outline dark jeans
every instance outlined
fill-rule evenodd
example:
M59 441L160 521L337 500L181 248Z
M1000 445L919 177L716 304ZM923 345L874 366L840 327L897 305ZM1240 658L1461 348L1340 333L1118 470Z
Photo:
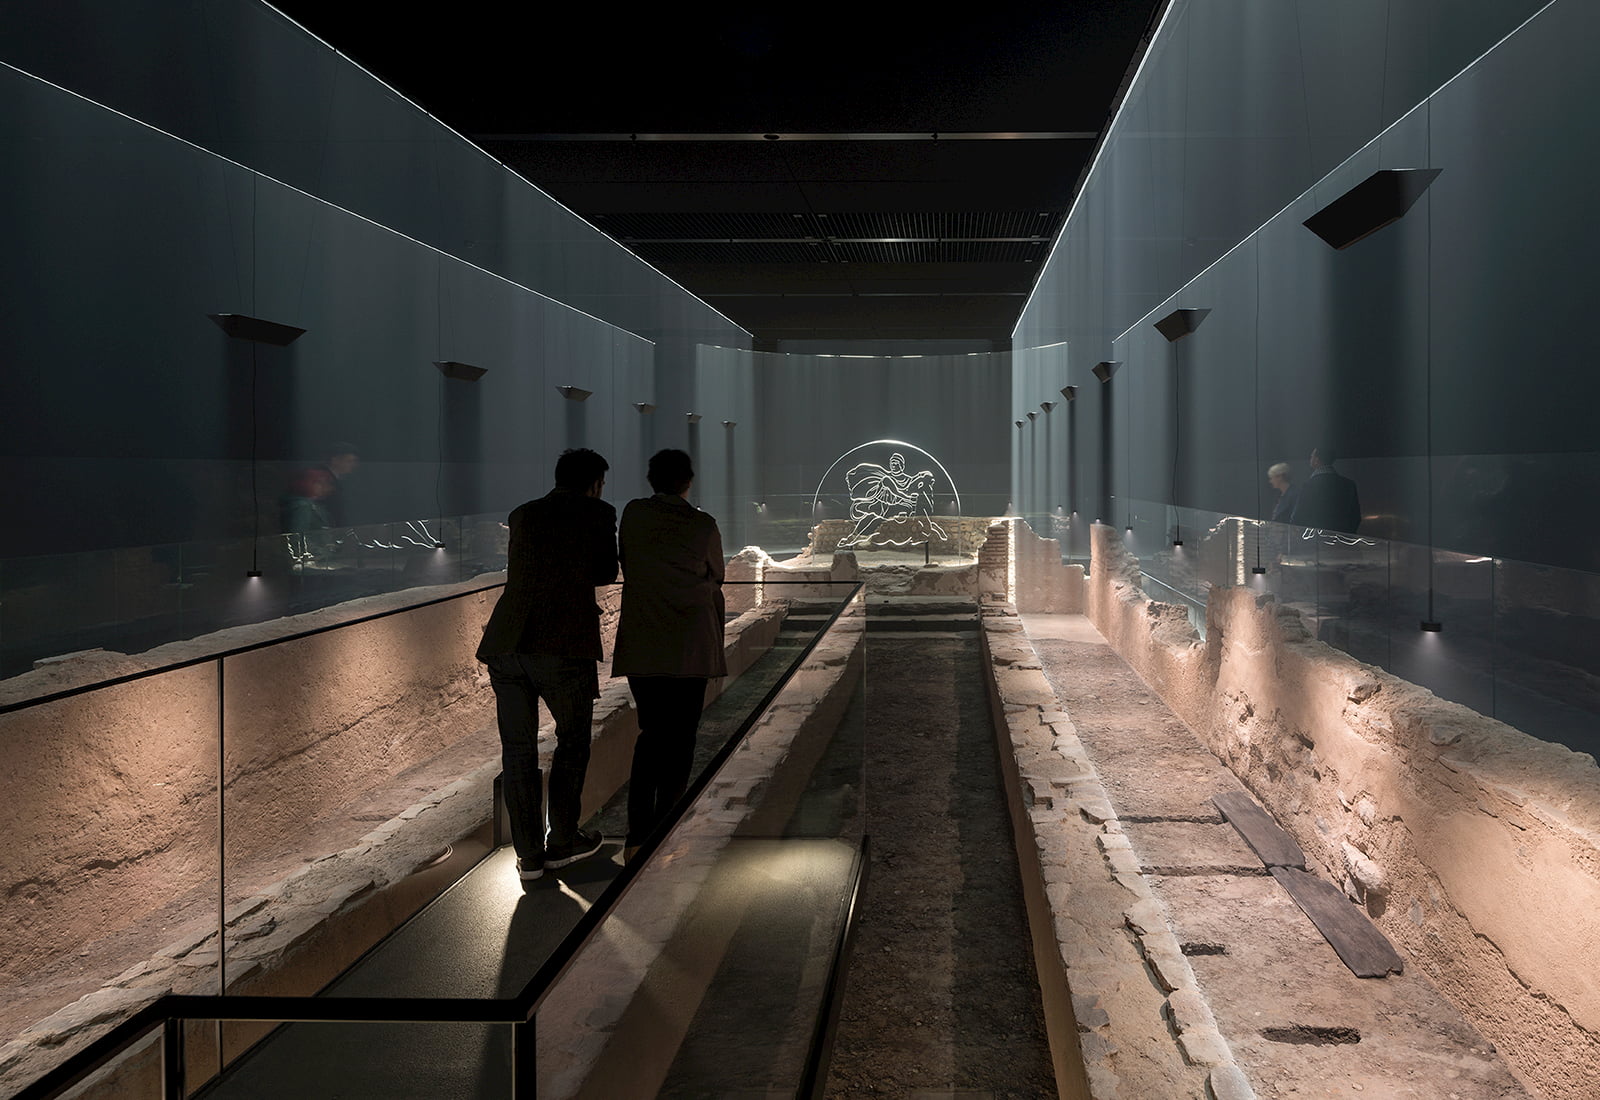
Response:
M550 772L549 836L552 846L571 841L578 827L582 789L589 757L594 701L599 686L595 661L533 654L507 654L486 659L495 695L503 765L503 789L516 854L525 861L540 862L544 859L544 817L537 737L537 700L543 697L554 719L557 742Z
M629 783L627 845L638 845L644 841L686 790L693 759L695 737L705 697L707 678L651 676L628 676L628 682L635 701L640 730L634 751Z

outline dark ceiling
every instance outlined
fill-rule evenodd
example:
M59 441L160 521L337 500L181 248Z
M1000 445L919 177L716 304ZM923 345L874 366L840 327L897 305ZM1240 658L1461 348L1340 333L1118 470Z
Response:
M1069 0L1051 5L995 4L941 16L876 5L622 9L579 4L560 11L462 0L428 20L395 19L392 6L323 0L277 0L280 8L751 331L762 348L784 341L967 340L1004 345L1162 0Z

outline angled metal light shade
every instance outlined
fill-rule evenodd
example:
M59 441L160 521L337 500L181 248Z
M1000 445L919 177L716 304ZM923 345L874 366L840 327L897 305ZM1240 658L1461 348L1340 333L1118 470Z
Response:
M1442 170L1409 168L1379 170L1302 222L1305 226L1337 251L1346 248L1404 216Z
M1060 403L1058 402L1048 400L1041 402L1041 409L1048 414Z
M1442 632L1442 623L1436 620L1421 620L1419 623L1419 629L1424 632L1435 633Z
M1024 426L1025 420L1019 419L1014 421L1015 426L1020 429Z
M446 378L467 381L476 381L486 374L488 369L457 361L435 361L434 364Z
M1092 373L1102 384L1107 382L1116 370L1121 365L1120 361L1103 361L1096 364L1092 369Z
M592 395L592 391L569 385L556 387L563 397L567 399L582 402Z
M726 428L731 428L736 427L736 422L731 420L724 420L720 423Z
M644 402L634 402L633 405L640 414L649 414L656 411L657 406Z
M305 329L242 314L219 313L206 315L230 337L273 346L287 346L304 334Z
M1036 419L1038 415L1038 413L1032 411L1026 412L1027 420L1032 421Z
M1067 401L1071 401L1075 400L1077 393L1077 386L1068 385L1060 389L1061 394Z
M688 412L686 415L687 422L691 424L698 423L702 418L702 414L692 412Z
M1181 308L1154 322L1154 327L1170 342L1174 342L1194 332L1209 313L1211 309Z

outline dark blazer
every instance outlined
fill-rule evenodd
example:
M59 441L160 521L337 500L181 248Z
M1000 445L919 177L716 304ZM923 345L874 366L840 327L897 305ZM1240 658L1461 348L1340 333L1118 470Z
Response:
M1361 513L1356 484L1326 465L1314 471L1301 488L1298 500L1294 507L1292 523L1304 527L1356 533L1360 523Z
M600 616L593 588L614 582L618 574L615 509L608 502L573 491L557 489L512 511L509 518L510 534L507 584L486 626L476 657L480 660L513 652L602 660Z
M677 495L659 494L631 501L623 511L620 530L620 551L624 576L622 605L612 670L613 675L720 677L727 675L723 641L725 605L721 586L725 575L720 536L715 520Z

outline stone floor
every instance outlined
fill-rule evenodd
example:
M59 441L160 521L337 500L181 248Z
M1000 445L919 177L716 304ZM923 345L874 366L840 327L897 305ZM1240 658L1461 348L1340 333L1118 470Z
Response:
M1088 620L1081 615L1022 615L1024 626L1061 702L1074 724L1232 1052L1259 1097L1402 1097L1408 1100L1481 1100L1528 1095L1490 1045L1425 978L1411 971L1384 979L1356 979L1321 935L1210 804L1212 794L1243 789L1235 778L1114 652Z

